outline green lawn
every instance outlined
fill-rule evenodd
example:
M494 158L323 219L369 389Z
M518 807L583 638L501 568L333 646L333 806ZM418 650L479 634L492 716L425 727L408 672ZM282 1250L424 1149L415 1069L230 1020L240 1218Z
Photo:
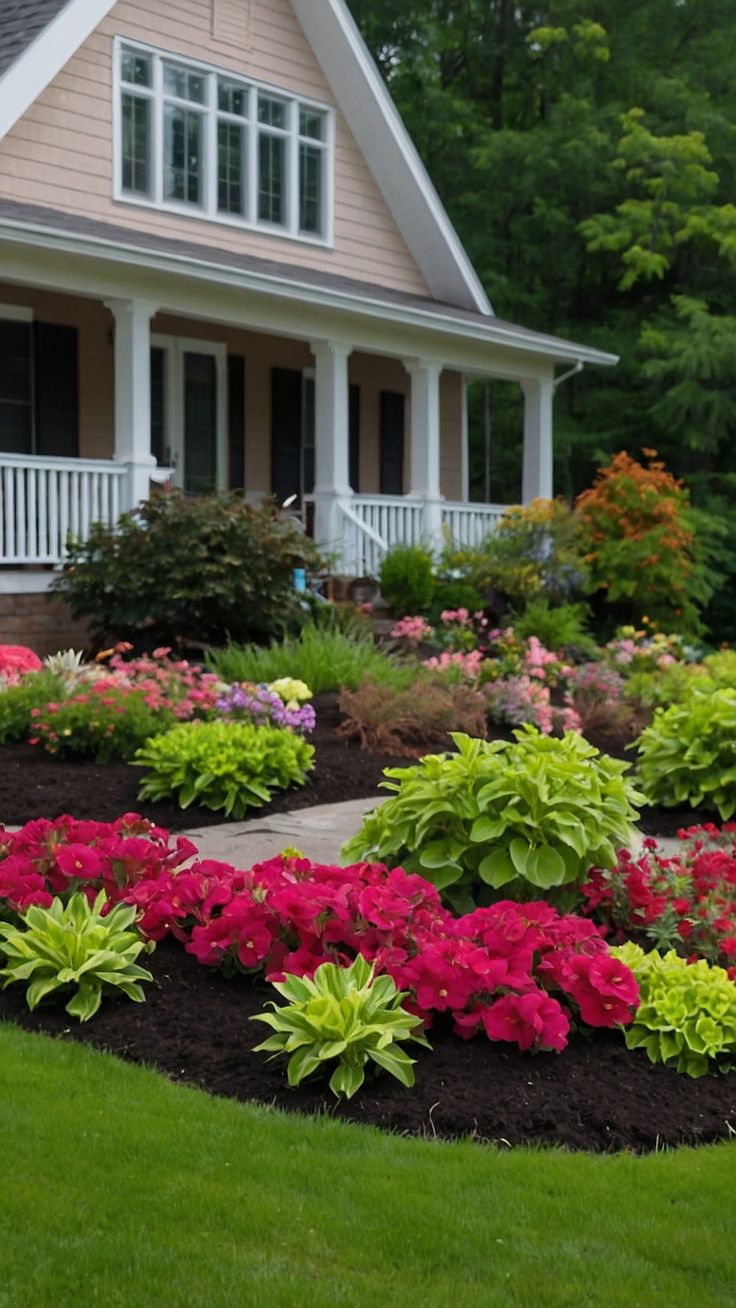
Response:
M635 1158L496 1149L403 1139L326 1120L317 1121L217 1100L96 1052L0 1026L0 1133L5 1181L0 1209L0 1308L67 1308L90 1305L181 1308L520 1308L715 1308L736 1302L736 1258L733 1225L735 1145Z

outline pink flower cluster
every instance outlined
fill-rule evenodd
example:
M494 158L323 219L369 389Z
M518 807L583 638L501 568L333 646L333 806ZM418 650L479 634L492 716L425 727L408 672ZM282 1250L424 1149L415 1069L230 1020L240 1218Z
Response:
M427 669L443 671L448 668L459 667L464 678L471 682L475 682L479 678L484 660L483 653L477 649L469 652L444 652L438 656L433 657L424 661L424 665Z
M420 616L411 616L407 615L395 623L390 633L391 638L403 640L413 648L417 647L422 641L431 639L434 634L433 628Z
M5 685L17 685L26 674L40 670L42 666L41 660L30 647L0 644L0 678Z
M182 867L197 850L181 836L172 848L168 834L130 813L113 824L75 822L72 818L30 823L17 834L0 833L0 897L11 911L81 888L90 896L104 886L111 901L134 903L140 911L139 928L153 940L172 932L204 966L263 971L273 980L288 972L310 976L323 961L347 963L360 952L411 994L409 1004L428 1024L435 1013L450 1013L457 1033L467 1039L482 1029L491 1040L513 1041L521 1048L564 1049L573 1017L591 1026L609 1027L630 1021L639 994L632 973L610 954L599 929L586 919L561 914L544 902L521 904L505 901L455 920L442 906L437 890L421 877L367 863L341 868L314 864L304 858L281 856L244 872L208 859Z
M727 823L720 829L711 824L679 831L680 847L671 858L659 853L656 840L646 837L643 852L637 860L627 851L620 851L618 866L609 870L593 869L582 891L587 903L584 910L622 938L641 932L659 948L677 948L692 960L702 958L726 968L736 980L736 823Z
M108 665L112 674L108 685L142 692L146 705L153 710L168 709L180 720L188 720L213 710L222 688L218 677L187 661L172 659L170 647L158 647L152 654L126 660L123 656L133 648L126 641L116 646Z

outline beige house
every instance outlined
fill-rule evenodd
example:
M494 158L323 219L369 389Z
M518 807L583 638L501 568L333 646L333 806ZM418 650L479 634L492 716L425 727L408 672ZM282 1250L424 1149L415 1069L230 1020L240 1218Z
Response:
M71 532L83 536L92 520L111 521L149 493L152 482L173 482L194 495L217 487L240 490L250 499L295 497L318 539L335 551L347 573L372 573L394 542L438 537L443 525L466 543L489 531L502 508L468 503L466 388L468 377L518 381L525 400L523 499L552 494L553 399L556 380L587 364L614 364L614 356L497 319L342 0L4 0L0 12L0 595L25 595L44 589Z

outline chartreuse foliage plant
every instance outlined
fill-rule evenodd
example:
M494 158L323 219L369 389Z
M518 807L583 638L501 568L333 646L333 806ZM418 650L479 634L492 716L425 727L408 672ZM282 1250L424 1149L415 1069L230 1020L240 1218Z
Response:
M428 610L434 595L435 583L431 550L419 545L399 545L390 550L383 559L380 569L380 587L383 598L397 616L416 614Z
M283 981L273 983L276 989L289 1003L283 1007L271 1002L273 1013L258 1014L251 1020L264 1022L275 1031L254 1051L289 1055L288 1082L293 1086L337 1060L328 1085L335 1095L351 1098L365 1081L365 1065L371 1060L409 1088L414 1084L413 1061L398 1043L409 1038L429 1047L427 1040L414 1032L423 1020L400 1007L406 992L399 992L391 976L374 976L374 967L359 954L349 968L328 962L318 967L312 978L287 975Z
M145 998L140 982L153 980L151 973L135 962L142 950L153 950L134 927L137 910L135 906L117 904L105 917L106 894L102 890L91 904L84 893L78 891L66 904L56 897L48 908L33 904L20 918L20 926L0 922L0 958L4 957L5 965L0 971L5 987L16 982L29 982L26 995L29 1008L33 1010L44 998L57 990L75 987L75 991L66 1006L66 1012L82 1021L88 1021L99 1009L104 991L117 989L138 1003Z
M736 689L723 689L710 691L694 690L683 702L656 711L652 724L639 736L637 764L638 779L649 802L670 807L689 803L691 807L715 808L724 822L736 812Z
M656 951L645 953L639 945L629 942L610 951L633 971L640 990L640 1003L632 1023L624 1032L628 1049L644 1048L652 1062L673 1065L681 1072L696 1078L719 1070L730 1071L736 1064L736 987L725 970L701 960L689 963L673 950L663 955Z
M630 843L638 813L634 807L642 798L625 777L627 765L601 754L578 734L570 731L561 739L550 738L529 725L514 731L514 742L478 740L453 732L457 754L427 756L411 768L386 770L386 786L395 796L367 816L359 833L343 847L343 861L376 860L424 875L441 891L451 906L461 913L493 900L502 889L504 898L529 899L559 887L575 889L592 866L613 867L617 849Z
M174 796L183 809L195 803L238 819L249 809L267 803L273 790L306 784L308 770L313 766L314 748L290 730L268 726L257 726L247 721L187 722L151 739L135 755L134 764L150 769L139 789L139 799L156 801Z

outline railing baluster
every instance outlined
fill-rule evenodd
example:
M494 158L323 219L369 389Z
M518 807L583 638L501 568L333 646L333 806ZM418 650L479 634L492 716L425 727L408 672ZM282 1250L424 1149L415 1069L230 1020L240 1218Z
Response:
M13 469L7 467L3 469L5 517L4 550L5 557L10 561L15 561L16 557L15 536L16 525L15 518L15 502Z
M15 493L17 517L16 548L16 557L23 561L27 560L26 515L25 482L25 468L17 467L15 471L16 475Z

